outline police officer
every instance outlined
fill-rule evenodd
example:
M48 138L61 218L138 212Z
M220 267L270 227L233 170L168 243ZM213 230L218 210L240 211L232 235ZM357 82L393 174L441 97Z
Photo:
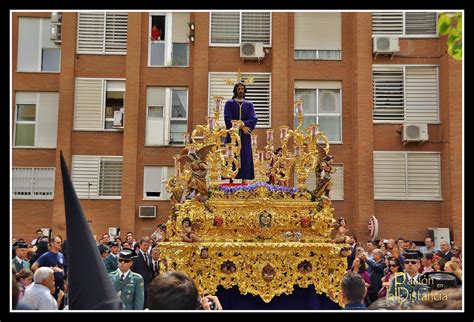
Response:
M137 256L135 252L131 249L123 249L119 255L119 261L118 268L115 272L109 273L109 277L119 297L124 304L126 310L143 310L144 306L144 281L141 275L133 272L130 269L132 265L132 258Z
M119 252L120 248L117 242L113 241L112 240L109 244L110 252L109 256L105 259L105 263L107 270L108 273L115 272L118 268L118 264Z
M17 272L21 272L19 271L24 268L29 269L30 269L30 264L26 258L27 253L28 249L28 245L25 243L21 242L17 242L13 245L17 246L15 248L15 253L16 255L12 262Z
M420 261L423 255L419 250L407 250L404 254L405 273L397 273L391 281L387 297L388 296L395 296L407 299L411 302L416 302L422 299L423 294L428 293L431 285L429 279L423 278L423 276L418 274L421 263Z

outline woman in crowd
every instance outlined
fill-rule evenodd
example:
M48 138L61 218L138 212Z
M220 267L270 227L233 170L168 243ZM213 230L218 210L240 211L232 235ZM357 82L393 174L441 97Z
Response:
M388 260L388 271L385 276L382 277L382 287L379 291L378 294L378 298L385 298L387 294L387 291L390 285L391 280L395 274L399 272L403 272L403 268L400 263L400 259L393 257L389 257Z

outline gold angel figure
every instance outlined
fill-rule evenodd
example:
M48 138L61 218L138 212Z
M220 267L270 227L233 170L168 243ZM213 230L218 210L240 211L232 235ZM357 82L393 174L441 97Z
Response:
M187 183L187 188L190 196L197 195L207 195L208 191L208 186L206 181L206 177L208 169L208 166L206 160L209 154L214 148L217 144L211 144L205 146L201 148L196 152L190 152L186 147L182 152L180 157L178 160L181 165L186 164L191 170L191 175Z
M332 166L333 160L333 156L326 153L326 152L318 143L316 146L318 150L318 159L316 169L316 187L314 193L316 197L324 197L322 198L330 199L329 193L332 187L333 181L333 176L336 170Z

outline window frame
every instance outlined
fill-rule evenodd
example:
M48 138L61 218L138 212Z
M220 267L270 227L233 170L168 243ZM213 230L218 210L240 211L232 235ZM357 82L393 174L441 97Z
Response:
M21 200L54 200L55 184L55 173L56 167L30 167L12 166L12 183L11 187L12 195L12 199ZM13 177L13 173L15 169L31 169L31 173L29 177L30 183L29 192L32 194L29 196L19 196L14 194ZM38 179L35 176L35 172L42 169L43 170L50 170L52 174L52 178L49 178L53 181L51 195L46 196L42 196L34 195L34 182Z
M172 100L173 90L186 91L186 115L187 129L188 129L185 133L189 132L189 88L181 86L146 86L152 88L164 88L165 92L164 105L156 104L148 105L146 102L146 109L145 130L144 147L161 147L165 146L176 147L183 147L185 146L184 142L177 144L170 144L171 140L170 141L172 114ZM149 118L149 107L163 107L163 118L164 122L163 131L163 140L164 142L168 141L168 143L158 144L147 144L146 140L148 128L147 122Z
M171 194L166 191L166 183L161 181L161 186L160 197L146 196L146 178L149 177L145 174L147 173L146 168L157 168L161 171L161 175L162 181L167 180L173 175L175 171L173 166L161 165L144 165L143 176L143 189L142 200L147 200L166 201L170 199Z
M238 11L240 15L239 18L239 43L237 44L228 43L226 44L212 43L212 17L211 17L213 12L217 13L221 13L224 11L219 11L213 10L215 11L209 11L209 47L240 47L242 43L242 15L243 11ZM272 25L273 17L273 12L269 12L270 14L270 24L269 37L270 35L269 45L263 44L263 48L272 48L272 38L273 23ZM261 11L244 11L247 12L256 12L261 13ZM228 10L229 13L233 12ZM237 11L233 11L234 12L234 13Z
M373 173L374 187L373 185L374 197L374 201L387 201L391 200L406 201L430 201L439 202L443 201L443 194L442 171L442 165L441 152L433 151L373 151L373 164L374 168ZM409 191L408 156L411 154L426 154L437 155L438 159L438 165L439 169L438 174L439 190L440 194L438 198L426 198L414 197L409 195L410 191ZM403 155L404 160L405 182L405 189L404 187L405 196L404 198L400 197L376 197L375 184L375 154L398 154Z
M13 133L13 147L16 148L37 148L38 132L38 93L37 96L35 104L21 104L15 103L15 125ZM18 145L16 143L17 124L22 124L29 125L33 124L34 126L34 143L32 146ZM19 115L19 111L20 105L34 105L35 113L35 120L33 121L19 121L18 119Z
M416 13L431 12L433 11L405 11L387 10L383 11L377 10L379 11L374 11L371 13L378 12L400 12L403 14L402 19L402 25L403 33L401 34L385 34L373 33L372 31L372 37L377 36L396 36L400 38L408 39L410 38L431 39L435 39L440 38L440 36L438 32L436 26L436 34L429 35L423 34L411 34L407 35L406 32L406 13L409 12ZM439 12L435 12L436 16L435 21L437 22L439 18Z
M373 91L372 96L372 120L373 124L399 124L408 122L410 121L406 121L407 110L406 95L407 74L406 71L407 67L431 67L436 68L437 78L437 98L438 102L437 107L438 121L418 121L415 123L441 124L440 105L440 64L389 64L391 65L383 64L372 64L372 86L374 86L373 75L374 67L387 67L385 66L393 67L397 67L402 68L403 78L403 98L404 102L403 109L403 120L375 120L374 107L373 103L374 99L375 91Z
M147 61L147 67L152 68L190 68L190 42L186 43L188 48L187 53L187 65L173 65L173 43L172 39L173 31L173 12L149 12L148 23L147 40L148 46L147 50L148 54ZM152 25L153 16L165 16L165 41L152 41L150 38L150 32ZM165 48L164 51L164 65L151 65L151 43L164 43Z
M45 48L42 46L43 40L43 21L49 21L51 26L50 18L42 17L30 17L24 16L26 17L19 17L18 21L17 48L17 59L16 68L15 72L20 73L42 73L49 74L47 73L59 74L61 71L61 46L57 45L51 40L48 40L52 43L56 45L56 47L49 48ZM39 19L39 25L38 34L39 39L38 54L37 52L38 57L37 66L38 66L37 70L20 70L19 66L20 44L20 33L21 27L20 27L22 19L26 19L24 18L31 19ZM59 71L43 71L43 49L55 49L59 50Z
M308 116L316 116L316 124L320 125L319 124L319 117L322 116L339 116L340 124L340 141L333 141L328 138L330 144L343 144L343 116L342 118L343 110L343 106L342 97L343 99L342 90L342 86L339 88L319 88L315 86L314 88L300 88L294 87L294 98L296 101L296 90L307 90L316 91L316 114L310 113L312 114L305 113L305 117ZM319 90L339 90L339 113L325 113L320 115L319 110L319 103L320 97ZM297 115L295 109L293 109L293 125L297 120ZM326 137L328 135L325 133Z

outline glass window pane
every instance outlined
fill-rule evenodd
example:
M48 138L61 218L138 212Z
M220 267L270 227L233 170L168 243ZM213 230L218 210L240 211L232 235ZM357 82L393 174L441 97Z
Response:
M340 113L339 90L328 90L324 89L319 91L319 113Z
M319 119L319 129L324 132L324 133L330 141L336 141L340 142L341 140L341 130L340 117L338 116L320 116Z
M165 45L164 41L159 43L150 43L150 65L155 66L162 66L164 65L165 55Z
M20 121L32 121L34 122L36 118L36 106L32 104L20 104L18 105L17 106L17 120Z
M175 66L188 66L188 54L189 44L185 43L173 43L172 58L172 65Z
M295 50L295 59L316 59L317 57L317 51L315 50Z
M187 133L187 120L181 120L175 121L177 120L171 121L170 132L170 144L182 144L184 143L183 138L183 134Z
M148 109L148 117L151 118L149 117L163 118L163 106L149 106Z
M16 128L15 145L18 146L34 146L35 140L35 124L20 124L16 123Z
M60 49L58 48L43 48L42 51L42 71L60 71Z
M335 60L339 60L341 51L339 50L319 50L319 59Z
M173 90L172 93L172 113L171 117L174 118L187 118L187 91Z
M316 112L316 90L310 89L296 89L295 92L296 100L302 99L303 101L303 106L305 115L308 114L315 114Z

